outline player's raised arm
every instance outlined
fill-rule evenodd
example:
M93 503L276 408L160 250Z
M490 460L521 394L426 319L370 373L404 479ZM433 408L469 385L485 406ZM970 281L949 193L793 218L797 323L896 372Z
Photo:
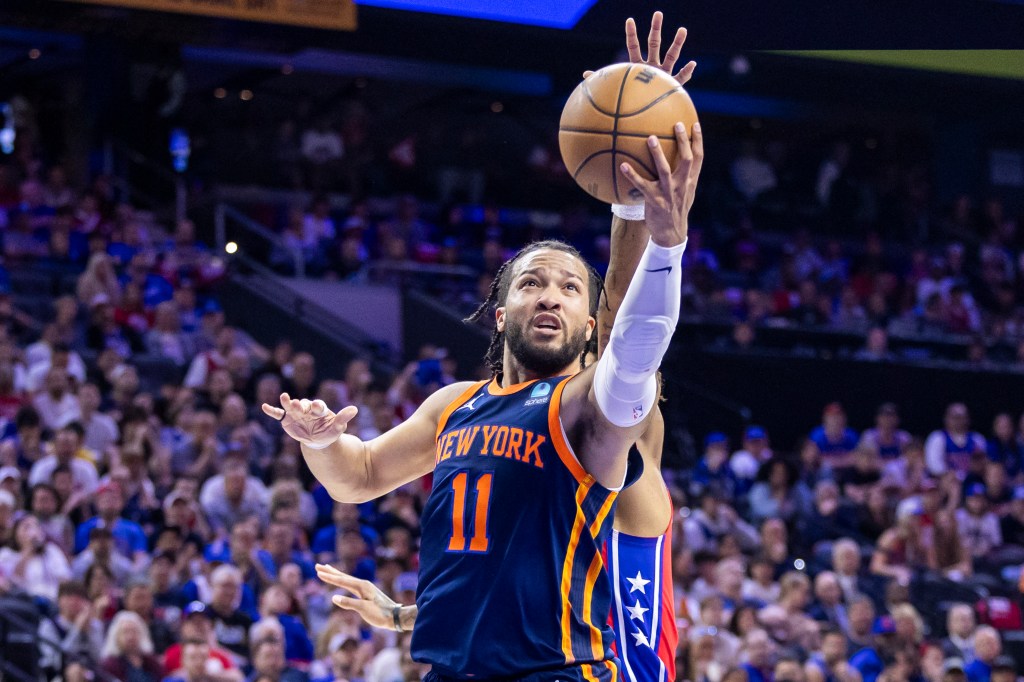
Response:
M268 415L281 421L285 432L301 444L304 458L312 473L325 487L334 500L357 503L373 499L432 471L434 467L436 429L442 412L454 400L474 384L463 382L444 387L428 397L409 419L378 437L366 442L346 432L349 423L357 415L357 408L349 406L334 414L321 400L292 399L287 393L281 394L279 407L263 404L262 409Z
M654 181L643 180L627 163L621 166L622 175L644 195L646 224L651 236L645 247L620 308L605 351L593 370L584 372L568 384L562 398L562 418L569 437L584 466L601 484L611 488L619 488L624 477L627 447L643 430L643 421L651 412L657 397L656 373L666 352L679 316L682 254L686 243L689 211L691 207L703 158L703 145L699 124L694 124L692 142L683 123L675 126L679 157L676 170L672 171L656 137L649 138L649 149L659 177Z
M628 218L618 215L617 207L613 207L614 216L611 224L610 256L602 300L598 308L598 358L602 355L608 344L615 319L640 260L650 235L642 218L643 206L626 208L632 215ZM674 67L679 58L687 36L687 29L679 27L663 58L661 54L663 14L657 10L652 17L646 58L642 53L635 19L627 18L625 26L625 43L630 62L644 64L660 69L673 76L681 86L690 81L696 67L696 61L689 61L677 72L673 74ZM586 71L584 78L593 72Z

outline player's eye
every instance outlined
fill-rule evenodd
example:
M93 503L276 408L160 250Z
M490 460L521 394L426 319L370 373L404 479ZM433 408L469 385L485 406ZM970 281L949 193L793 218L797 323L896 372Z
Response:
M576 292L580 291L578 285L569 283L571 284L567 284L565 288L566 288L572 291Z
M535 286L537 285L537 281L533 279L528 279L523 282L523 287L530 286Z

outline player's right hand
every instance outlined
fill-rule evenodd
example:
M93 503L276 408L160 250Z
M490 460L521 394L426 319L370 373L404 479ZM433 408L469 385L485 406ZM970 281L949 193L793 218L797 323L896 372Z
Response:
M348 423L356 416L358 409L354 406L349 406L336 413L332 412L322 400L292 399L286 392L280 395L280 408L265 403L261 406L265 414L280 421L285 432L294 439L313 448L321 449L335 442L346 431Z

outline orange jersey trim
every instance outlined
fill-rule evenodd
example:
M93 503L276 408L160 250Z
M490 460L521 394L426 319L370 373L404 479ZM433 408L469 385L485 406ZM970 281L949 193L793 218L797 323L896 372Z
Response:
M579 486L575 497L577 508L574 522L564 561L560 588L562 607L561 619L562 651L566 658L566 664L571 664L576 660L572 650L571 629L571 620L572 616L569 595L571 588L572 572L576 552L583 530L586 526L586 521L582 505L591 488L592 478Z
M488 382L480 381L474 383L461 394L443 410L439 418L435 436L435 444L443 432L450 417L457 409L463 405L482 387Z
M593 674L592 664L585 664L581 666L582 670L582 673L586 682L598 682L597 677Z
M584 590L583 610L582 615L590 630L590 638L593 658L600 661L604 654L603 641L600 630L593 625L592 616L592 602L594 586L603 569L603 563L600 552L596 552L587 571Z
M594 586L604 567L604 560L601 552L596 552L588 571L586 578L584 596L584 609L583 616L590 629L592 652L595 659L600 660L604 655L604 650L602 634L600 629L594 625L590 607L593 595ZM589 528L592 538L596 536L611 510L617 495L613 491L608 496L599 510L595 519Z
M540 380L537 379L510 385L506 387L502 387L498 382L496 378L493 378L488 384L488 392L492 395L500 396L505 395L511 395Z
M565 385L573 377L569 377L558 384L552 394L548 411L548 426L553 445L561 461L581 485L588 479L593 480L585 471L571 449L565 437L560 418L560 401Z

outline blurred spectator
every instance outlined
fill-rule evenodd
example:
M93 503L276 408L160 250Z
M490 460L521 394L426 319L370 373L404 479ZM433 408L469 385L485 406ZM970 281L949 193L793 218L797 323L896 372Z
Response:
M284 645L281 641L274 639L264 639L254 642L252 656L252 663L253 671L246 680L250 682L258 682L265 680L272 682L308 682L309 678L307 674L287 664L285 657Z
M1002 536L998 518L990 511L984 484L977 483L969 486L965 494L965 507L956 511L956 523L965 549L970 557L974 557L975 561L986 558L995 548L1002 546Z
M857 432L847 426L846 412L840 404L835 402L827 405L823 413L823 424L810 433L810 439L817 445L821 455L834 469L849 466L850 460L849 456L856 447L859 440Z
M866 447L872 449L884 460L900 459L912 439L909 433L899 428L899 414L897 406L893 403L884 403L878 409L876 414L875 427L864 431L858 447Z
M998 632L990 626L984 625L977 628L974 635L974 660L967 664L965 671L969 682L990 682L993 665L1002 653L1002 643Z
M47 539L39 522L34 515L25 515L15 522L13 529L13 545L0 548L0 577L31 595L54 601L58 598L58 589L62 581L71 578L71 570L63 551L54 543Z
M115 616L108 629L106 639L102 651L102 669L117 679L130 680L140 682L159 682L162 678L162 668L154 654L154 648L146 625L138 615L129 611L121 611Z
M974 660L974 635L976 624L974 609L971 605L958 603L951 606L947 612L947 621L946 626L948 635L941 643L943 655L948 658L958 658L964 660Z
M898 504L895 527L885 531L879 539L871 561L871 570L873 574L891 577L903 584L908 584L915 571L936 567L934 547L922 531L921 516L924 510L920 500L916 498L907 498Z
M56 470L60 467L70 467L74 492L86 497L94 493L98 485L98 476L96 468L88 456L80 456L81 445L79 431L71 424L59 428L53 439L53 452L37 461L32 466L28 479L29 487L53 480Z
M742 548L753 549L759 544L756 530L740 518L733 508L728 505L719 491L712 487L700 495L698 508L694 509L684 522L684 529L687 546L694 551L717 551L719 542L726 536L732 536L738 539Z
M109 302L119 302L121 294L121 286L117 278L112 259L106 253L97 253L90 257L86 271L78 278L77 289L77 296L80 304L92 306L95 301L102 300Z
M757 481L751 489L749 495L750 515L755 524L769 518L777 518L788 522L795 521L798 515L805 513L809 507L808 496L803 483L799 481L797 468L790 462L780 457L775 457L762 465L758 473Z
M772 452L768 443L768 435L764 428L757 426L749 426L744 433L743 448L733 453L730 459L730 467L738 480L741 484L737 490L736 494L742 494L748 491L762 465L772 457Z
M210 577L211 597L207 607L213 622L213 630L218 644L245 659L249 653L249 628L253 621L251 617L238 608L242 598L242 573L234 566L224 564L214 569Z
M885 329L878 327L874 327L869 330L867 334L865 347L858 351L854 356L856 360L871 361L892 361L896 359L896 355L890 351L888 341L888 334Z
M61 662L63 658L81 662L90 669L99 664L104 640L104 629L102 623L94 617L92 607L83 584L74 580L60 583L57 594L57 612L55 616L41 620L39 628L39 636L42 641L40 667L50 679L62 672ZM53 647L52 642L58 642L60 647Z
M950 470L962 480L966 475L969 465L970 458L975 452L986 452L986 442L981 435L969 430L970 423L967 407L961 403L953 403L947 407L943 429L932 432L925 443L925 453L928 470L933 476L939 476Z

